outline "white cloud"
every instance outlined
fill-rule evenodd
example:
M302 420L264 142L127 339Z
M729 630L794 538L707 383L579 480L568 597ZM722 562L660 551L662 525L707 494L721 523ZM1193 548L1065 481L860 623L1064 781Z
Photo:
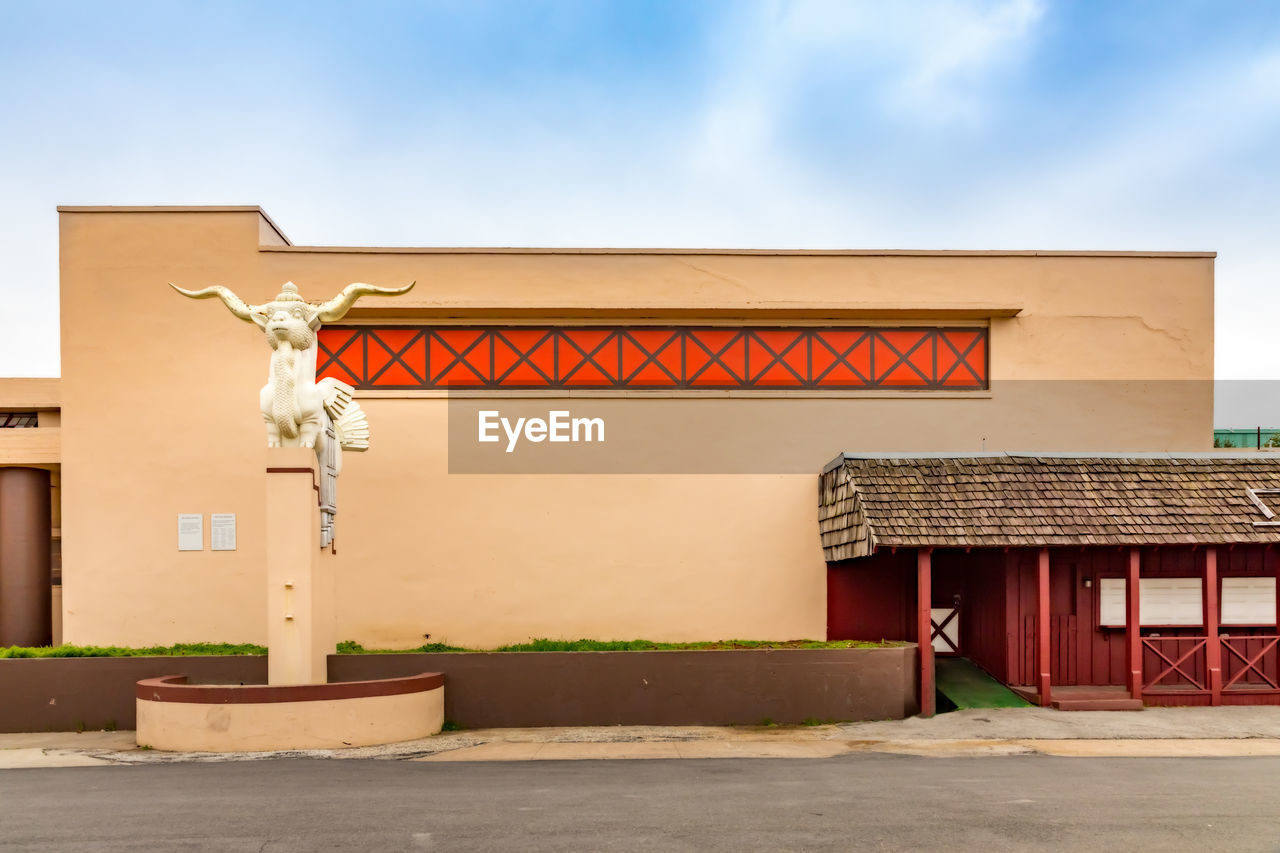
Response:
M615 101L607 89L550 84L512 94L501 87L424 93L417 103L386 106L394 115L382 124L369 122L370 104L347 102L309 68L292 76L287 99L240 80L189 102L183 85L161 86L144 74L59 64L64 72L21 99L0 89L0 105L23 129L0 139L6 202L0 209L0 253L7 261L0 288L14 322L0 338L0 375L57 371L57 203L261 203L298 242L341 244L1037 248L1125 248L1218 249L1218 371L1225 376L1280 377L1280 360L1271 352L1280 284L1275 143L1280 131L1280 47L1228 57L1198 54L1141 76L1063 122L1063 134L1010 141L1003 132L1020 117L1006 85L1034 60L1045 29L1046 9L1031 0L985 3L940 0L918 3L804 0L733 6L734 18L717 25L687 89L644 102ZM814 154L812 129L796 129L835 99L850 121L816 131L837 153ZM860 142L864 130L871 134L852 167L840 146ZM941 149L962 136L970 146L959 153Z
M861 239L883 239L886 209L899 209L902 198L876 198L874 186L833 185L830 175L790 150L791 122L813 110L872 112L861 120L871 127L889 118L909 127L981 122L999 72L1027 57L1044 10L1036 0L977 2L970 0L930 0L918 3L889 3L866 0L768 0L747 7L717 38L701 121L691 131L684 159L690 180L714 188L725 200L740 199L752 212L763 213L740 237L780 245L845 247ZM749 203L764 196L775 200L768 208ZM778 215L782 208L795 211L790 219ZM724 204L726 210L742 210L741 204ZM896 238L898 246L912 241Z
M1004 0L1000 2L976 2L972 0L929 0L911 3L877 2L871 0L795 0L784 7L781 32L792 42L801 61L824 62L834 57L847 67L858 66L884 76L883 102L888 110L910 113L929 122L968 116L981 108L981 88L988 74L1024 56L1045 10L1037 0Z

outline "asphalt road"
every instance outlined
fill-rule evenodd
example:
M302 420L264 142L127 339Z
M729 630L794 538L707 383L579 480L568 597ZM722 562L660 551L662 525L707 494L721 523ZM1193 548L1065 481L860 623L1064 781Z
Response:
M0 851L372 851L571 850L576 851L743 850L1280 850L1280 758L1092 759L1038 756L938 759L888 755L857 755L819 760L586 761L499 763L422 763L380 760L286 760L0 771Z

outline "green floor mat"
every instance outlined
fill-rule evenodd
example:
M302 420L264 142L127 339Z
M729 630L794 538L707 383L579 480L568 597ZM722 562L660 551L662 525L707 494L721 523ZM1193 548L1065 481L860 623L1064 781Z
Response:
M957 709L1031 707L1028 703L967 659L958 657L937 657L935 661L936 689Z

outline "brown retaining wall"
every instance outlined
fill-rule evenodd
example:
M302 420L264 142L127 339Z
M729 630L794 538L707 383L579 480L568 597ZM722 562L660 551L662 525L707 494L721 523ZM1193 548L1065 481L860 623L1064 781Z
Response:
M183 656L174 657L0 659L0 732L93 730L107 728L134 729L136 715L135 696L136 682L143 679L179 674L188 675L193 682L247 684L266 682L267 662L265 656Z
M330 656L328 669L333 680L373 679L439 670L446 676L446 718L468 728L597 725L757 724L767 718L780 723L797 723L809 718L843 720L900 718L917 712L914 646L879 649L760 650L617 652L544 652Z
M875 649L399 654L329 656L329 677L335 681L371 680L439 671L445 674L445 717L467 728L592 725L758 724L767 718L779 723L799 723L806 719L847 720L901 718L918 712L915 646ZM0 659L0 731L32 731L134 727L135 684L139 679L186 673L194 683L263 683L266 679L265 657L230 657Z

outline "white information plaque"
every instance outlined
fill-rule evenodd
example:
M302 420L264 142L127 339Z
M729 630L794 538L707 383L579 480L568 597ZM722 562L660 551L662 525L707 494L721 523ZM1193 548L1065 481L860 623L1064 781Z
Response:
M178 551L203 551L203 514L178 514Z
M1106 627L1126 627L1126 611L1127 599L1125 578L1105 578L1099 578L1099 625Z
M236 551L236 515L232 513L211 513L210 518L210 528L211 550L216 551Z

